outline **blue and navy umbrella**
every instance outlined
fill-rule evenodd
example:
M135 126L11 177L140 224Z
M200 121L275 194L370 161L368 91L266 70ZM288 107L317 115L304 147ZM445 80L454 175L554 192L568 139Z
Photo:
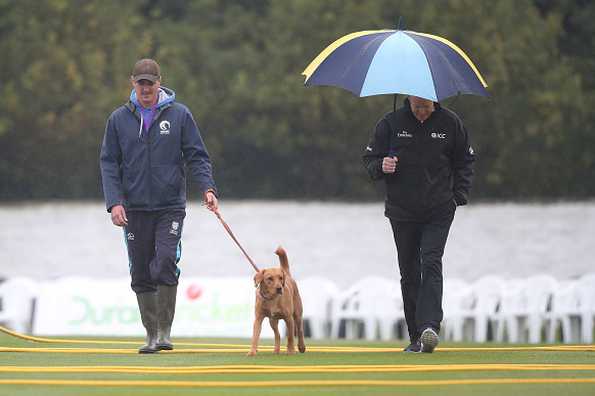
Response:
M440 36L401 30L378 30L352 33L337 40L321 52L302 73L306 76L305 85L334 86L343 88L360 97L384 94L399 94L412 95L436 101L460 94L470 94L488 96L486 89L487 85L477 68L470 59L458 46Z

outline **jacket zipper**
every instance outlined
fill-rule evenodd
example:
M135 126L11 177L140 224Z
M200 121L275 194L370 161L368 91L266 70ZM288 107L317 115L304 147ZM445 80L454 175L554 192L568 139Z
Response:
M148 168L146 173L148 174L150 179L149 182L149 191L148 210L152 210L153 205L152 204L152 179L151 174L152 176L151 169L151 152L150 137L151 139L150 131L150 127L147 133L147 137L146 141L140 137L142 134L142 129L143 125L142 118L142 113L135 108L134 114L138 116L141 130L141 134L139 135L140 140L141 144L145 144L147 152L148 158Z
M147 142L148 160L149 190L149 210L153 210L152 193L153 179L152 174L151 153L151 135L150 130L153 126L154 122L154 119L150 127L147 132Z
M149 210L153 210L152 193L153 180L152 173L151 153L152 145L152 135L150 131L154 126L157 122L164 110L170 106L165 106L158 111L155 115L150 127L147 133L147 140L148 160L149 166L148 173L150 178L149 183ZM142 117L142 114L139 115Z
M148 151L149 173L150 177L149 186L149 210L153 210L152 194L153 178L151 159L152 139L152 135L150 131L157 123L163 111L170 106L166 106L157 111L153 119L150 127L148 131L147 147Z

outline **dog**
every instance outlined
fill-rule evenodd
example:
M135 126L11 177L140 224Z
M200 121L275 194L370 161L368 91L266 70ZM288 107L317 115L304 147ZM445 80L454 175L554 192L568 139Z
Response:
M280 245L275 252L279 258L281 268L269 268L260 270L254 277L254 282L256 289L255 315L251 348L248 356L256 356L258 343L264 318L268 318L275 336L274 353L280 354L280 335L277 322L281 319L285 321L287 328L287 354L296 354L294 336L298 336L298 348L301 353L305 353L306 347L304 341L303 318L303 306L296 282L291 276L286 252Z

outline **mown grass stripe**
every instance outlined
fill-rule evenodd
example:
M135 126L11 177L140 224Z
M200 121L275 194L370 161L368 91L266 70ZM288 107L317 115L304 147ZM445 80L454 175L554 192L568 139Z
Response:
M289 366L232 365L226 366L178 366L174 367L152 366L60 366L56 367L38 366L0 366L0 373L118 373L190 374L270 373L298 373L373 372L434 372L457 371L595 371L595 364L486 364L422 365L333 365Z
M454 352L477 351L586 351L595 352L595 345L553 345L551 346L521 346L499 347L441 347L436 349L437 351ZM22 334L0 326L0 332L23 340L40 343L69 344L132 345L138 345L144 343L144 340L92 340L49 338L39 337ZM308 346L307 351L318 352L401 352L403 348L371 347L319 346ZM191 343L193 342L175 342L175 346L186 346L207 348L212 346L213 350L228 352L228 349L237 349L230 352L246 352L250 346L245 344ZM272 346L263 345L258 348L262 351L269 351L274 350ZM197 351L196 349L185 349L180 352ZM3 352L5 348L0 348L0 352ZM177 351L168 351L169 354Z
M114 348L84 348L44 347L35 348L25 347L0 347L0 352L50 353L85 353L108 354L138 354L138 349ZM595 351L595 346L573 347L553 346L551 347L488 347L452 348L448 347L442 348L437 348L435 352L481 352L524 351L550 351L573 352L591 352ZM306 350L312 352L341 353L393 353L402 352L402 348L385 348L381 347L361 348L340 348L311 347ZM207 353L247 353L250 349L246 346L244 349L234 348L201 348L185 349L177 348L172 351L160 351L161 354ZM269 353L273 350L270 348L264 348L259 350Z

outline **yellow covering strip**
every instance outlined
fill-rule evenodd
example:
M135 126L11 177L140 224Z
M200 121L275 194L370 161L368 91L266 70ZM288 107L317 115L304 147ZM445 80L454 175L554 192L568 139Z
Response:
M409 34L417 35L433 39L443 43L447 45L457 52L467 62L474 72L484 87L488 87L486 82L475 65L462 49L455 44L448 40L442 37L434 35L424 33L420 33L411 31L405 31Z
M338 39L324 49L306 68L301 74L306 76L305 82L307 82L311 75L326 58L336 49L340 46L349 41L358 37L385 32L396 31L394 30L384 29L386 30L377 30L361 31L352 33L344 36Z
M229 387L237 388L258 387L272 388L277 387L297 387L312 386L316 387L331 386L387 386L391 387L400 386L422 387L452 385L474 385L529 384L595 384L595 378L487 378L485 379L432 380L302 380L256 381L179 381L171 380L167 381L149 380L145 381L137 380L61 380L39 379L0 379L0 385L51 385L80 386L115 387L175 387L198 388Z

